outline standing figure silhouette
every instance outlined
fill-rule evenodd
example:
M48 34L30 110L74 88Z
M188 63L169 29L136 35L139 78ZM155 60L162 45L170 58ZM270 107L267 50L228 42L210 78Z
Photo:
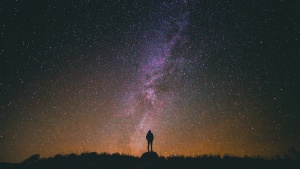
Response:
M152 132L150 131L152 130L149 130L146 136L146 138L148 142L148 147L147 145L148 151L148 152L151 151L152 153L152 148L154 136ZM149 149L150 146L150 151Z

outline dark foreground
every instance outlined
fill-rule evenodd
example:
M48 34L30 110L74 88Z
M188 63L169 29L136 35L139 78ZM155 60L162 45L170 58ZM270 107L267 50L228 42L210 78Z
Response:
M21 163L14 164L8 163L0 163L0 168L11 169L270 169L300 169L300 160L298 159L279 157L277 158L267 159L260 157L252 157L218 156L206 155L195 157L159 157L156 155L147 154L146 157L142 156L141 158L127 155L113 154L108 154L104 153L100 154L92 152L94 153L83 153L80 155L73 154L63 155L57 155L53 157L46 158L42 158L38 155L34 155L25 160Z

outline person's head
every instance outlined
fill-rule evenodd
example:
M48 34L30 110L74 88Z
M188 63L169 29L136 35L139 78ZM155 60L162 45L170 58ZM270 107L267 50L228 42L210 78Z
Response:
M149 130L148 133L151 133L151 130Z

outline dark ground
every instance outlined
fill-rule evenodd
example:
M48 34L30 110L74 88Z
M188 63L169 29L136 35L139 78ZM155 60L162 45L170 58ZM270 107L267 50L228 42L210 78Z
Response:
M150 168L161 169L220 169L218 168L227 169L270 169L300 169L300 163L299 154L290 156L280 156L272 158L254 157L239 157L227 155L223 156L215 155L206 155L194 157L173 156L171 157L158 157L156 153L147 154L145 159L145 153L141 158L117 153L111 154L104 153L100 154L93 152L91 153L83 153L79 155L74 154L62 155L57 155L53 157L42 158L37 154L33 155L27 159L20 163L0 163L0 168L11 169L83 169L94 169L98 168L117 169L146 169Z

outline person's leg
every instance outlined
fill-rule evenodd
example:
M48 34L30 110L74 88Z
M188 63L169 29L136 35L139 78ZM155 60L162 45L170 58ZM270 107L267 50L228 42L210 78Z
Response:
M149 150L150 142L148 140L148 146L147 147L149 153Z
M150 142L151 150L152 153L152 148L153 142Z

